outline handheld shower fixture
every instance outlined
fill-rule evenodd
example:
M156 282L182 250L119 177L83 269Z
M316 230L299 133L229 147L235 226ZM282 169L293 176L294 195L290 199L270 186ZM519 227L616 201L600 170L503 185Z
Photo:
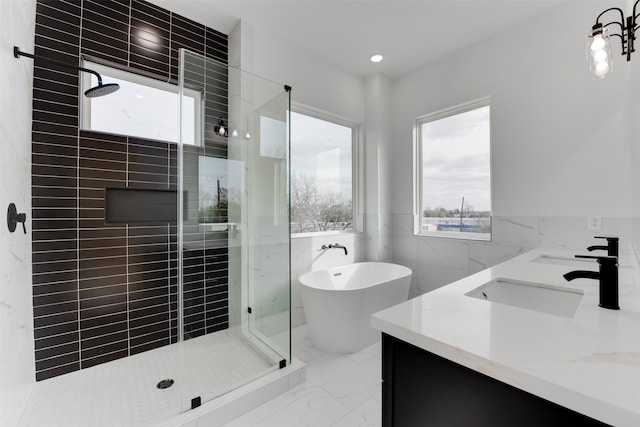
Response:
M14 57L19 58L23 56L34 59L40 60L65 67L93 74L97 77L98 85L85 91L84 95L90 98L97 97L110 94L118 90L121 87L115 83L111 83L103 84L101 75L95 71L85 68L76 66L49 58L28 53L20 51L19 47L14 46Z

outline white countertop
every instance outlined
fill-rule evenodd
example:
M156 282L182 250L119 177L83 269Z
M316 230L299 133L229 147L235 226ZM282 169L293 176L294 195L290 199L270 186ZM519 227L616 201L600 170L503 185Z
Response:
M615 426L640 426L640 294L638 284L633 281L639 269L621 257L619 273L619 312L598 307L598 280L578 279L568 282L561 276L566 272L583 268L572 266L542 264L531 261L541 254L572 257L574 252L544 248L538 248L505 262L373 315L370 323L376 329L457 363L583 414ZM573 318L567 318L478 299L463 294L498 277L584 290L584 295Z

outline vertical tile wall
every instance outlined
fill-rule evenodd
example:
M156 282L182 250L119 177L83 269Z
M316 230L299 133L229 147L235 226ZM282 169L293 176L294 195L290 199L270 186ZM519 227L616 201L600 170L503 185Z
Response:
M78 125L79 107L78 72L35 60L32 141L33 290L36 378L41 380L176 342L177 338L177 224L126 225L104 223L104 187L128 187L146 189L176 189L177 153L175 144L80 130ZM38 0L36 12L35 54L80 66L81 55L127 67L132 71L153 75L165 81L177 82L178 77L178 49L182 47L224 62L227 58L227 36L216 31L143 1L135 0ZM184 296L189 315L185 322L185 336L191 337L228 327L227 280L227 249L222 236L220 248L191 252L187 255L190 278ZM221 117L227 118L226 93L226 80L223 75L216 90L216 100L205 104L205 126ZM219 143L214 155L226 158L226 147ZM216 272L209 285L208 269Z

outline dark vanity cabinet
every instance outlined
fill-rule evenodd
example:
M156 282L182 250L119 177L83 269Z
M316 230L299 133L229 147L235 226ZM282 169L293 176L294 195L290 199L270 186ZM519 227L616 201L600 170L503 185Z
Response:
M442 426L453 427L486 426L490 427L505 426L514 427L539 426L603 426L608 425L511 386L383 333L382 340L383 349L382 376L382 427L413 427Z

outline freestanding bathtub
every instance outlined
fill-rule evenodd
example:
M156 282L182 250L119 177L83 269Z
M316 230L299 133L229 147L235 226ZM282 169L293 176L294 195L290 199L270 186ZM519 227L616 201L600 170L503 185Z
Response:
M341 353L351 353L368 346L380 339L380 332L370 327L370 316L374 313L407 300L410 286L412 271L407 267L390 263L374 262L363 262L329 269L310 272L299 277L303 304L311 341L317 347L325 351Z

